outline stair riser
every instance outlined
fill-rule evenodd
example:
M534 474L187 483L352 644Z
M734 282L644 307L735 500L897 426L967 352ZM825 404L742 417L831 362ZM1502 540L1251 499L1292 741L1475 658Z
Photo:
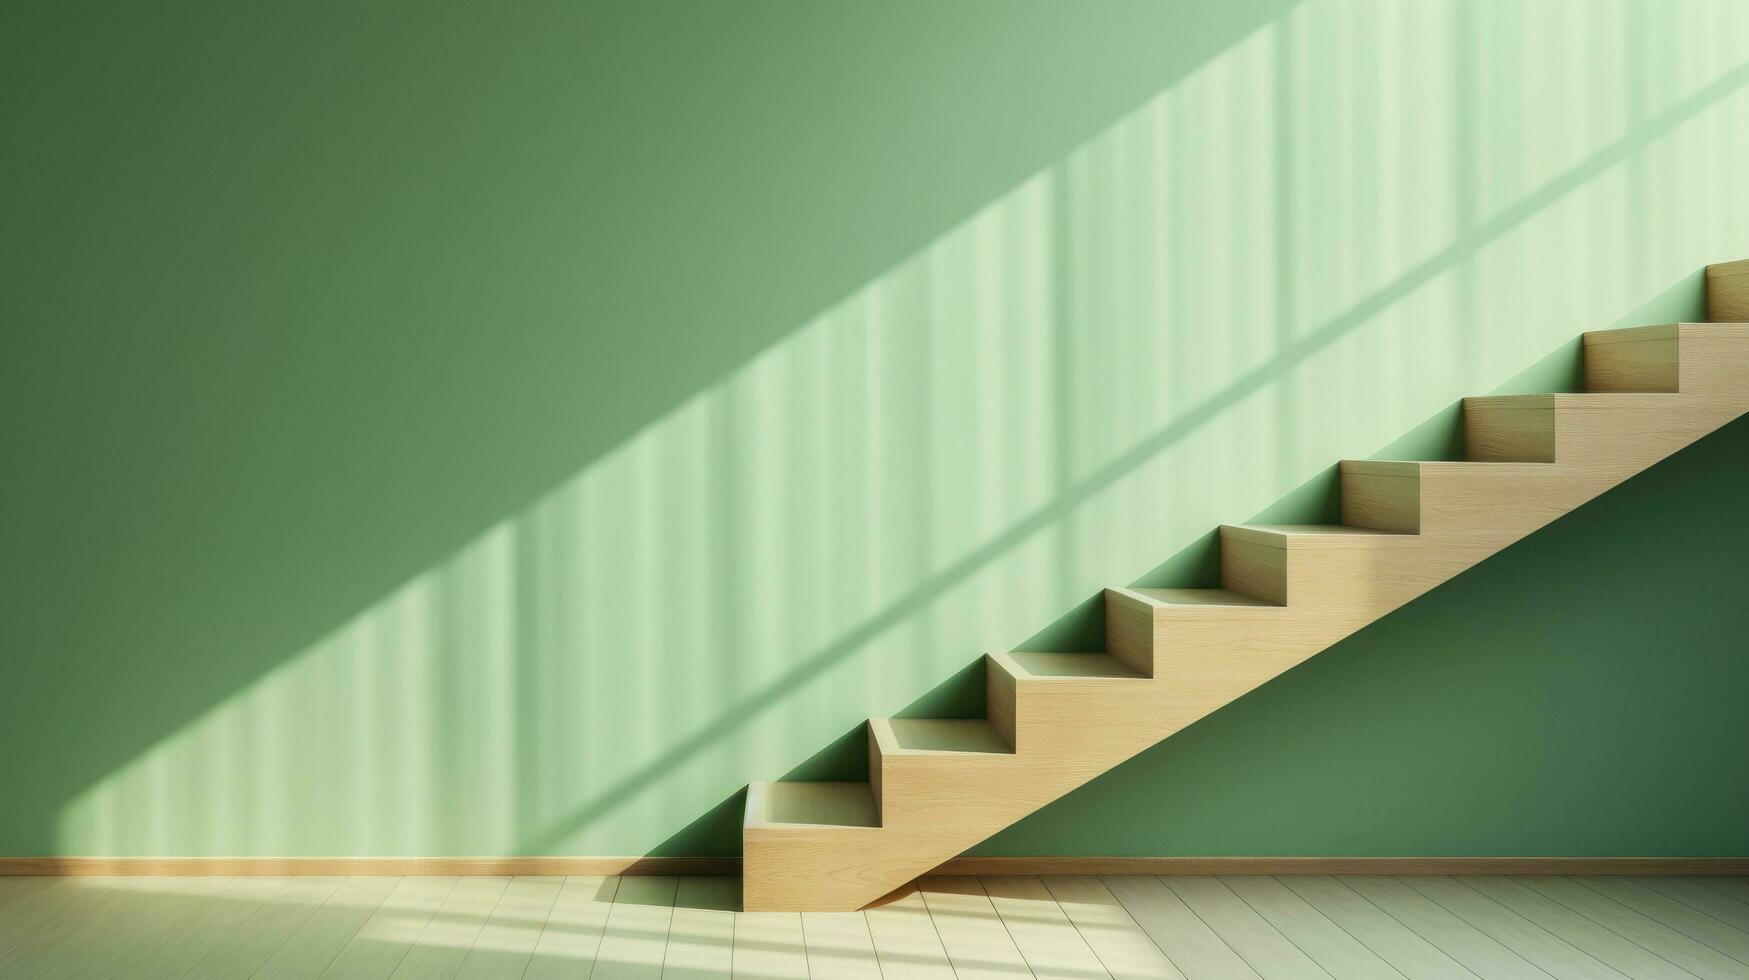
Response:
M1108 589L1104 594L1106 621L1106 650L1138 673L1148 677L1154 677L1154 606L1132 595Z
M894 887L893 882L907 881L914 874L913 863L918 860L941 862L959 853L972 843L884 831L878 828L780 829L747 828L743 834L743 908L748 911L854 911L881 897Z
M1339 491L1342 523L1350 526L1405 533L1417 533L1421 528L1422 493L1421 482L1421 468L1416 466L1397 466L1385 471L1361 468L1344 463L1339 469Z
M1034 810L1101 771L1076 759L1067 767L1064 759L1053 752L1049 758L1023 760L1016 756L993 759L899 756L879 760L883 828L901 829L926 828L942 825L999 828Z
M1235 537L1222 530L1221 541L1222 588L1278 604L1288 602L1287 550L1270 544Z
M1478 462L1502 462L1551 463L1555 461L1555 402L1552 395L1532 395L1507 397L1465 398L1463 402L1466 459Z
M1000 732L1007 725L1019 734L1015 754L1029 766L1083 768L1082 752L1104 757L1115 751L1123 759L1131 741L1150 744L1168 730L1164 724L1144 720L1134 725L1112 726L1111 718L1148 717L1157 713L1163 704L1163 687L1156 681L1139 678L1047 679L1012 675L996 658L986 657L987 715Z
M1706 272L1706 284L1708 319L1717 322L1732 322L1749 321L1749 260L1710 265Z
M1621 330L1585 334L1582 345L1586 391L1596 393L1621 392L1674 392L1679 390L1680 362L1679 325L1667 324L1629 330Z

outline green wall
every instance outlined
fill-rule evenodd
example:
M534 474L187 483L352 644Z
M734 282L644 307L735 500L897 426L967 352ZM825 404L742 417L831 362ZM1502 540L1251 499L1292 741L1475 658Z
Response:
M1097 637L1097 590L1110 583L1192 584L1209 576L1209 530L1222 520L1326 513L1332 462L1392 450L1447 453L1456 397L1570 383L1574 338L1585 328L1697 315L1701 265L1749 255L1749 9L1720 2L887 3L122 5L28 0L0 7L0 330L0 743L6 755L0 854L708 854L735 849L740 785L785 774L851 776L863 716L973 705L981 650ZM1745 853L1744 791L1705 780L1749 726L1717 692L1742 689L1732 577L1749 525L1740 514L1745 434L1738 426L985 845L986 853Z

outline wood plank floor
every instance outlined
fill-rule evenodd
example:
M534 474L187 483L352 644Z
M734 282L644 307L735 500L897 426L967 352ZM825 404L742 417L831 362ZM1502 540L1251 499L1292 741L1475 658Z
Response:
M927 878L915 892L865 913L746 913L738 910L738 878L586 877L310 878L0 878L0 977L274 977L697 978L933 980L1027 978L1058 980L1378 978L1536 978L1542 980L1749 978L1749 880L1739 878L999 876Z

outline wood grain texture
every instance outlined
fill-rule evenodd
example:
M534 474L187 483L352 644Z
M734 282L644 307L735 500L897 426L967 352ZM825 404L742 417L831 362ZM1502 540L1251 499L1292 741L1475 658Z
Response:
M1419 531L1421 510L1420 465L1407 462L1342 461L1339 467L1341 520L1344 524L1357 527L1411 533Z
M746 907L817 910L858 908L932 868L976 867L1000 874L995 865L949 864L964 850L1309 658L1749 410L1749 324L1669 324L1585 335L1588 392L1470 398L1463 402L1468 459L1450 462L1348 461L1340 469L1345 524L1313 526L1229 525L1219 529L1222 589L1176 590L1113 588L1106 591L1107 654L995 652L986 655L986 722L875 719L870 728L871 781L857 789L872 796L873 822L750 817L744 830ZM1464 864L1417 858L1372 865L1275 859L1271 871L1310 869L1334 873L1465 874ZM1585 873L1589 863L1516 858L1507 864L1472 864L1470 873ZM1476 948L1488 948L1486 934L1454 924L1418 900L1411 904ZM1243 864L1183 864L1181 873L1242 873ZM1087 864L1033 864L1026 871L1084 871ZM1138 865L1121 859L1099 870L1132 872ZM749 791L750 811L767 791Z
M1587 390L1593 392L1675 392L1679 390L1680 364L1679 325L1671 324L1649 327L1588 333L1583 337L1582 350Z
M1708 319L1715 322L1734 322L1749 321L1749 260L1738 261L1707 266L1705 281Z
M1555 453L1554 398L1549 395L1522 395L1463 399L1465 448L1468 459L1479 462L1554 462Z

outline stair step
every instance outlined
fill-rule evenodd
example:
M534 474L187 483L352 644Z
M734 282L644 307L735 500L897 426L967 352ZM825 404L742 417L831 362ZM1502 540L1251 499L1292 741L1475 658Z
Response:
M745 827L878 827L880 823L871 785L866 782L779 782L750 783L745 808Z
M1456 460L1407 461L1391 460L1341 460L1339 466L1342 473L1415 478L1423 472L1444 470L1458 472L1469 471L1507 473L1516 471L1529 475L1545 473L1552 464L1546 462L1528 461Z
M1271 606L1275 604L1262 599L1226 589L1137 588L1122 590L1143 597L1152 604L1171 607L1232 606L1248 607Z
M1117 657L1103 653L1070 653L1010 651L992 654L987 655L1014 677L1044 680L1123 679L1148 680L1146 676L1134 670Z
M1550 520L1588 498L1583 477L1549 462L1344 460L1340 463L1341 521L1346 525L1407 533L1465 534L1475 538L1501 534L1505 540Z
M1680 372L1680 324L1661 325L1588 332L1582 336L1583 363L1586 391L1591 392L1674 392L1679 390Z
M1749 259L1708 265L1705 275L1707 306L1707 319L1715 323L1738 321L1749 319Z
M871 730L883 755L929 755L1012 754L1012 748L987 719L933 719L882 718L870 720Z
M1221 534L1283 548L1288 538L1298 536L1322 538L1383 538L1411 536L1413 532L1392 531L1338 524L1281 525L1267 524L1242 524L1238 525L1222 525Z
M1296 541L1302 542L1292 551L1350 552L1363 554L1381 546L1413 545L1419 536L1413 531L1387 530L1339 524L1278 525L1274 524L1221 525L1219 531L1222 561L1222 583L1227 589L1255 597L1270 604L1285 606L1289 601L1288 590L1290 545Z
M1570 425L1557 425L1562 416L1594 429L1593 436L1606 442L1626 438L1630 442L1659 442L1659 435L1631 431L1637 415L1640 422L1654 420L1669 435L1672 423L1681 428L1694 422L1693 409L1684 407L1683 395L1677 391L1659 392L1600 392L1475 396L1463 398L1466 455L1474 462L1593 462L1589 454L1598 447L1583 441L1564 447L1562 457L1557 459L1557 435L1564 444L1580 434ZM1693 433L1692 440L1719 423L1716 418ZM1643 461L1645 466L1663 454L1657 454ZM1703 382L1697 379L1694 387L1703 388ZM1700 417L1711 417L1702 409Z

